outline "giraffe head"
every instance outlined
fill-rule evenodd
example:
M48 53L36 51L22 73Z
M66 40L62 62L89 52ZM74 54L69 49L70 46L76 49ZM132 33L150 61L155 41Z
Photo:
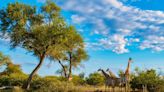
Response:
M108 67L106 71L110 71L110 69Z
M102 71L101 67L99 70L98 68L98 71Z
M128 61L130 63L134 62L133 61L131 57L130 57Z

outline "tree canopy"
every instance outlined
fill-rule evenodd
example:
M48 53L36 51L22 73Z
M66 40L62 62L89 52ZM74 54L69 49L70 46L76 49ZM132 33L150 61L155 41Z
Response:
M142 86L147 86L148 90L151 92L153 92L158 91L159 87L158 89L159 86L164 86L163 81L164 83L164 79L161 77L160 76L156 71L156 70L153 69L143 70L142 71L137 68L136 67L135 74L134 72L133 77L131 82L131 86L133 89L138 88L138 89L142 89Z
M0 66L1 66L5 64L11 63L11 61L9 57L10 56L3 55L2 51L1 53L0 51Z
M3 35L7 35L10 39L10 44L12 48L14 48L18 46L21 47L34 54L34 56L38 57L39 61L38 65L35 68L30 75L28 79L27 84L25 84L24 88L28 89L33 76L34 76L43 63L44 59L48 57L48 58L52 58L59 60L67 60L71 61L69 71L70 71L69 75L71 75L72 65L76 66L83 60L87 58L87 55L84 49L84 43L82 37L77 32L73 26L71 26L67 25L65 21L61 15L60 14L60 7L59 7L54 3L50 1L47 1L45 5L41 6L41 8L39 8L25 4L19 3L18 2L14 3L10 3L5 9L1 9L0 12L0 29L3 34Z

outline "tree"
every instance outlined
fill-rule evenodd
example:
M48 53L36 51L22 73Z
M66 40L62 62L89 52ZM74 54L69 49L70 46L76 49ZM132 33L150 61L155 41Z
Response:
M62 68L57 70L56 73L61 75L62 77L67 78L67 73L68 75L67 70L68 70L67 65L62 64L60 60L60 63L58 64L60 64Z
M88 56L84 48L84 42L81 36L79 35L81 34L78 34L74 27L70 27L69 32L67 35L67 39L68 41L64 43L64 45L66 48L66 60L69 61L69 70L68 79L71 79L72 71L72 66L76 68L81 62L82 61L87 60L88 58Z
M162 85L161 84L163 80L163 79L160 78L160 77L154 69L150 69L143 71L142 71L138 69L136 69L135 74L134 76L133 74L133 78L131 82L131 86L133 89L138 88L138 89L142 89L142 86L145 85L147 86L149 92L153 92L157 91L157 89L158 85Z
M10 63L8 63L6 68L3 73L7 75L9 75L13 73L24 74L21 69L20 66L21 65Z
M68 30L66 36L67 41L66 41L61 45L57 47L56 46L55 53L51 53L51 58L54 60L58 61L62 68L63 69L61 69L64 74L65 77L69 79L71 78L72 72L72 67L77 68L81 62L88 59L88 56L84 48L84 42L82 37L81 36L76 30L73 26L69 26L67 30ZM67 61L68 64L63 64Z
M64 61L66 61L66 57L65 50L66 50L64 44L63 44L61 45L56 46L56 48L54 48L51 52L50 50L51 55L50 53L50 59L54 61L56 61L60 64L61 68L62 69L57 70L56 73L63 75L66 79L68 75L68 65L63 64L67 62Z
M2 65L10 63L11 61L9 57L10 56L3 55L2 51L1 53L0 51L0 66L2 66Z
M105 81L104 77L100 74L96 72L91 74L90 74L88 78L86 78L86 80L87 84L96 86L99 85L103 85Z
M12 63L10 58L8 57L10 56L6 56L1 53L0 54L0 61L4 63L2 64L1 62L1 65L5 65L6 67L0 74L0 86L23 86L21 85L25 82L24 81L27 77L27 75L22 72L20 65L16 64L14 64Z
M67 34L66 30L67 28L66 24L60 14L60 10L61 10L55 3L47 1L46 5L42 6L41 9L36 9L36 7L31 6L19 3L17 3L9 4L6 9L4 9L0 10L0 29L3 33L4 34L8 34L8 35L10 38L11 47L14 48L18 46L19 46L34 54L39 59L39 63L38 64L29 76L28 80L27 81L22 88L29 89L31 81L33 77L37 72L40 67L42 66L44 59L50 55L50 52L53 52L53 49L58 45L65 41L65 34Z

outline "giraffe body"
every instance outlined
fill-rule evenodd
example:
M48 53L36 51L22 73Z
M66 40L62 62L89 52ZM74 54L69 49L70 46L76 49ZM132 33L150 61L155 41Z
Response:
M100 71L101 71L105 78L105 89L108 87L112 87L114 91L115 83L115 82L112 77L111 77L102 69L97 70Z

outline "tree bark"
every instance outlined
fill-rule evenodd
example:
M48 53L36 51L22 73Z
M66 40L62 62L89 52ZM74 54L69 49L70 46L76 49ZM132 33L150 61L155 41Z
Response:
M28 80L27 81L23 86L24 89L29 90L31 82L33 77L37 72L43 63L45 56L45 54L44 54L40 56L40 59L38 64L29 76Z
M58 60L59 64L62 66L64 73L64 77L67 78L67 74L65 66L62 64L60 60Z
M69 67L70 65L69 69L69 71L68 80L71 81L72 79L72 55L73 54L69 53L70 60L69 60L70 62Z

